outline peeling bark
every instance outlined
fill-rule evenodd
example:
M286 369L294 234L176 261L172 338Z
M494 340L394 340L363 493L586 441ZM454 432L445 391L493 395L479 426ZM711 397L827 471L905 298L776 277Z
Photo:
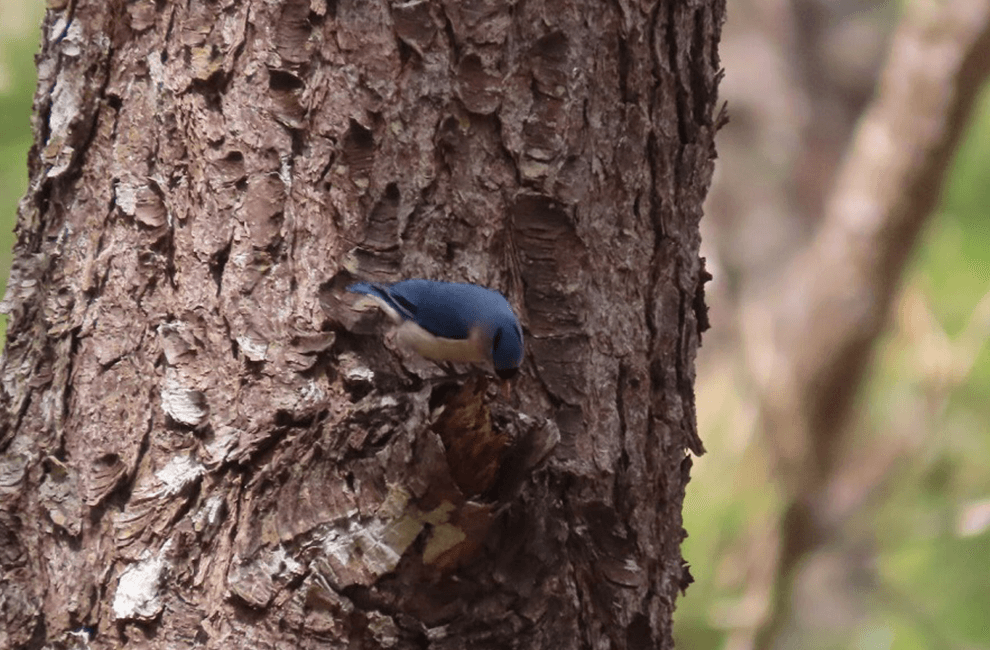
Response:
M697 222L713 170L718 39L725 3L440 2L380 3L310 0L263 3L77 2L49 4L39 65L29 192L21 203L13 268L4 305L12 317L0 370L0 499L0 646L179 647L672 647L670 624L677 593L691 581L680 554L681 506L692 452L702 453L694 415L694 358L706 320ZM481 377L452 382L428 364L382 345L382 319L353 311L342 288L355 277L389 281L411 276L473 281L501 289L516 307L527 331L527 360L508 400Z

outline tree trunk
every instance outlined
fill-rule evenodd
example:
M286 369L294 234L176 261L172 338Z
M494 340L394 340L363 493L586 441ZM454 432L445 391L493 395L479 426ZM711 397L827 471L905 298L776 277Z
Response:
M52 0L44 25L28 193L20 206L14 265L4 305L11 318L3 364L0 424L0 647L141 647L669 648L675 597L691 580L680 554L682 501L692 452L701 453L694 415L694 359L705 317L698 223L713 169L718 40L725 2L639 4L586 2L207 2ZM471 281L502 289L518 312L527 333L527 359L508 399L481 377L456 381L384 344L382 320L353 311L344 288L353 278L390 280L414 276Z

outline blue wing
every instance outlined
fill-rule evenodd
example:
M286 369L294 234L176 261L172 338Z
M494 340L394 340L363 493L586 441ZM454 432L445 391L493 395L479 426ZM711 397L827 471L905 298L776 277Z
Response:
M405 320L416 320L416 308L415 304L410 304L408 300L402 299L398 299L392 293L390 284L359 282L348 286L347 290L351 292L364 294L378 299L394 310L399 317Z
M434 335L446 338L459 339L466 339L470 336L472 327L480 322L482 312L476 296L471 289L474 285L439 282L422 279L410 279L391 285L388 289L391 300L400 305L400 310L410 314L410 319ZM480 287L475 287L483 291L488 291Z
M396 311L401 318L413 321L429 332L437 336L455 339L465 339L469 337L474 326L481 325L490 331L489 336L494 334L492 319L493 315L511 314L511 309L503 296L497 292L478 285L436 281L416 278L390 284L361 282L348 286L349 291L370 295L380 300Z
M481 328L494 345L489 351L497 369L517 368L523 360L523 338L519 323L507 300L498 292L479 285L436 281L416 278L402 281L390 285L378 283L357 283L349 286L347 290L372 296L392 309L402 319L412 321L434 336L450 339L469 339L474 329Z

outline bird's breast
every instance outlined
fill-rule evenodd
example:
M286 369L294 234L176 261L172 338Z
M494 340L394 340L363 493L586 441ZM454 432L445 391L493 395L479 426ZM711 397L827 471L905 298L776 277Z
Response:
M406 321L397 329L396 338L399 344L426 358L436 361L444 361L466 363L484 363L488 358L487 351L490 345L481 329L473 329L468 339L454 339L439 337L429 332L412 321Z
M362 294L358 299L354 301L354 308L359 311L365 311L376 307L380 309L395 323L401 323L403 319L397 310L380 297L369 294Z

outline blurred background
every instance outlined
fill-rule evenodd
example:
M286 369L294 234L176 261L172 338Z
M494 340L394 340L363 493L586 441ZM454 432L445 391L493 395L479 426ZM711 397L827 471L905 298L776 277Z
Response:
M32 142L30 122L32 99L36 81L34 54L39 48L39 27L45 4L39 0L0 0L0 281L5 287L9 275L17 204L27 187L27 154ZM0 338L5 334L7 315L0 315Z
M990 139L990 96L978 75L967 79L980 93L946 170L925 170L938 196L934 209L920 211L918 236L898 239L908 253L906 265L893 264L886 279L870 290L883 326L856 349L860 364L843 362L842 384L851 387L850 396L830 395L830 383L799 385L816 374L804 366L834 362L820 328L807 327L808 340L781 344L775 337L777 322L828 324L831 306L815 314L801 281L800 264L837 209L837 179L844 165L855 171L857 125L884 89L883 76L895 52L910 60L914 39L952 29L938 22L938 8L970 0L731 0L720 53L726 74L721 90L731 121L718 136L719 160L703 223L703 252L715 279L707 286L712 322L698 361L698 419L708 453L696 461L685 507L685 554L696 580L679 603L675 619L678 648L775 649L990 649L990 345ZM17 203L25 190L38 29L43 4L38 0L0 1L0 278L7 280ZM838 268L814 267L811 272L846 287L863 276L845 272L840 248ZM918 194L905 186L899 203L889 196L877 198L879 219L892 202L909 211ZM808 402L836 408L836 417L802 416ZM824 347L812 361L787 351ZM879 195L888 177L882 171L875 180ZM908 140L920 134L908 129L895 135ZM888 79L911 80L895 69Z

